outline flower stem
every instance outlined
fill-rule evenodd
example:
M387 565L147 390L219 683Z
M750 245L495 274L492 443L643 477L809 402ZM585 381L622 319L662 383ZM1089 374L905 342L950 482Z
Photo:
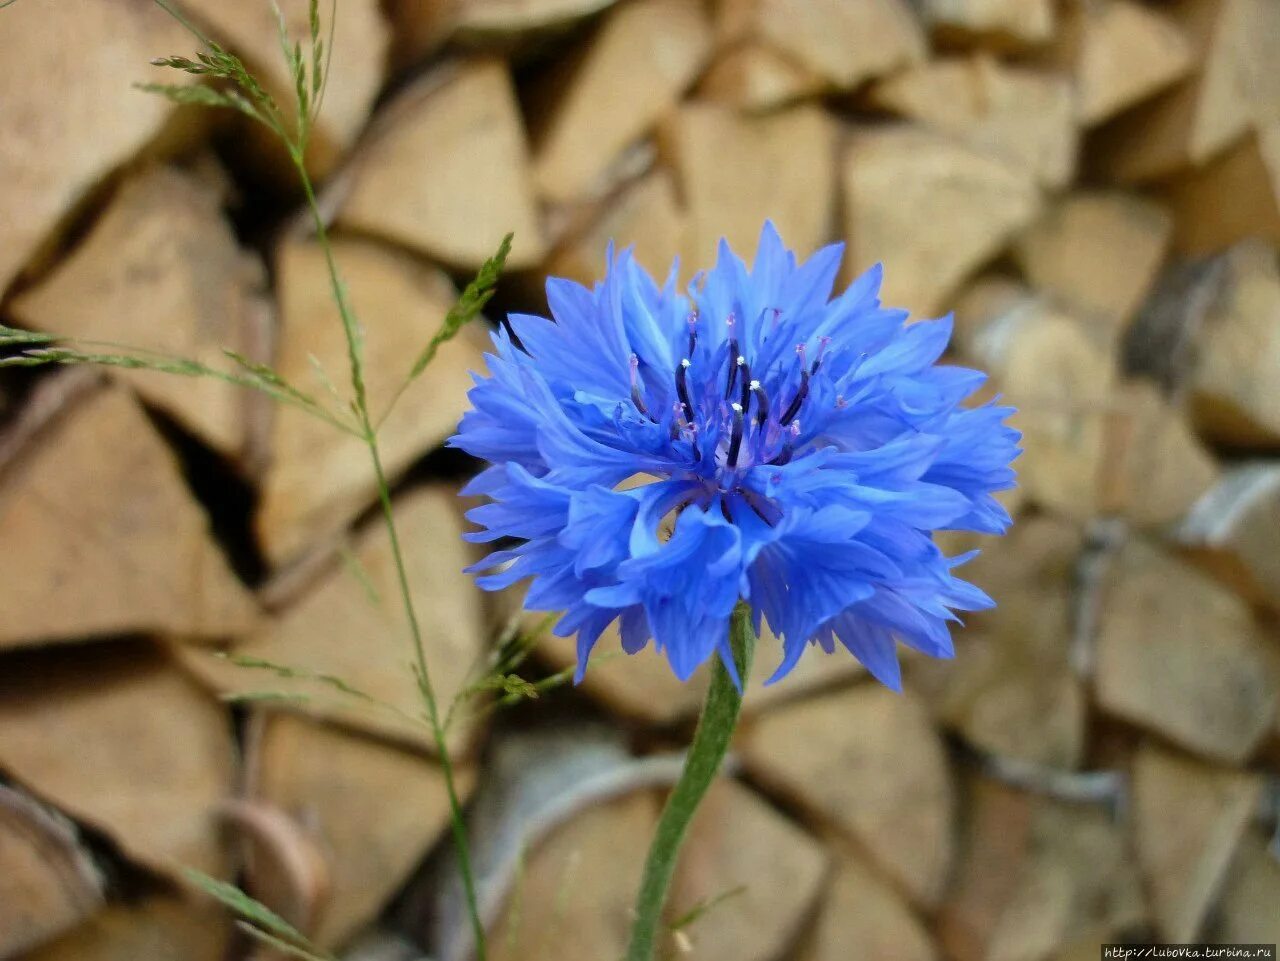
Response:
M635 907L635 914L626 961L652 961L664 906L680 850L695 812L718 772L731 740L741 708L742 696L720 659L714 658L710 687L685 762L684 769L662 812L649 850ZM740 603L731 617L729 640L739 677L745 680L749 676L756 642L749 607Z

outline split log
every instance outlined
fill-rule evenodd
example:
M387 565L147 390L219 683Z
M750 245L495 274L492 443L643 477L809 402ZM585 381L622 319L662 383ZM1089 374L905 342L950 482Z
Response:
M474 60L444 66L399 95L377 120L352 162L337 211L338 225L401 243L447 265L473 271L491 257L507 231L515 234L507 266L514 269L533 266L545 254L529 166L528 146L509 71L500 60Z
M690 103L678 110L661 129L660 141L676 172L689 217L685 263L698 267L712 264L719 239L725 236L738 254L751 261L764 219L772 218L788 245L804 257L830 239L835 187L834 176L835 129L830 117L817 107L802 106L753 118L716 105Z
M1229 944L1260 943L1276 943L1273 939L1280 937L1280 918L1275 910L1280 894L1280 863L1262 838L1249 834L1243 840L1226 882L1221 903L1212 930L1214 940Z
M1202 573L1134 540L1115 557L1099 623L1096 695L1100 706L1109 713L1150 730L1206 758L1237 764L1246 759L1269 732L1278 703L1276 652L1257 627L1245 602Z
M535 156L535 181L543 196L552 201L582 200L600 196L611 188L610 168L627 147L647 134L694 80L711 48L711 29L697 0L636 0L609 13L562 92L547 109L547 128L539 133Z
M646 792L637 792L612 802L590 808L560 828L531 853L503 915L489 933L489 956L496 961L551 961L623 957L626 950L634 894L658 814L656 799Z
M605 255L608 243L613 242L618 249L633 246L636 260L660 283L664 282L674 260L681 252L685 242L685 215L678 203L674 182L669 171L660 168L651 171L621 190L617 195L590 211L581 227L569 227L567 239L551 256L545 269L547 274L569 278L589 287L602 277L606 268Z
M1154 283L1168 249L1173 222L1165 207L1134 195L1111 191L1079 191L1066 196L1045 211L1044 215L1017 238L1013 254L1027 279L1034 288L1052 295L1077 314L1096 324L1106 343L1112 345L1133 316Z
M1075 80L1077 120L1090 128L1149 98L1182 79L1195 69L1192 47L1181 28L1163 11L1129 0L1077 0L1065 6L1065 16L1055 43L1041 58L1071 72Z
M1112 358L1074 317L1039 298L1003 286L994 297L987 289L973 290L957 312L963 315L962 346L967 356L992 375L997 390L1018 410L1010 422L1023 432L1023 454L1018 461L1019 481L1028 500L1080 521L1096 514L1103 471L1116 469L1107 459L1107 411L1115 375Z
M250 627L256 619L256 606L210 535L208 518L185 486L174 457L131 396L120 387L98 391L50 418L0 476L0 539L24 547L0 555L0 583L5 584L7 615L0 630L0 648L124 632L157 631L192 637L222 637Z
M87 340L108 341L199 361L218 369L228 369L224 348L249 356L260 350L269 335L269 308L264 298L265 273L259 260L241 249L224 214L216 190L187 173L174 168L155 168L138 175L123 186L85 240L44 282L20 295L12 304L13 315L25 326ZM213 378L187 378L154 371L123 369L114 373L213 447L233 459L245 456L247 413L253 394Z
M257 531L267 556L278 565L298 555L304 548L344 529L375 498L375 479L364 443L299 409L280 406L274 420L271 464L263 479ZM374 418L381 417L418 356L455 300L455 290L444 275L407 256L371 242L345 239L334 242L335 254L364 335L364 364L370 409ZM348 352L340 318L332 300L323 251L312 241L288 240L278 252L277 283L281 328L275 368L282 377L326 403L330 390L316 372L316 363L344 395L350 394ZM442 346L432 366L407 389L378 432L384 466L393 482L416 458L451 435L466 405L465 393L473 384L469 371L481 369L482 332L474 326Z
M952 136L977 151L1003 160L1013 167L1027 172L1046 188L1061 188L1071 181L1076 166L1077 136L1072 85L1067 77L1045 71L1006 65L984 53L970 57L940 58L895 75L875 85L870 94L873 104Z
M1235 851L1261 795L1261 778L1243 772L1211 766L1152 746L1143 746L1136 755L1133 766L1134 827L1139 864L1152 897L1153 913L1161 938L1172 944L1196 941L1210 908L1215 903Z
M1074 769L1084 760L1086 703L1082 684L1071 669L1072 580L1083 543L1080 525L1045 515L1022 520L996 549L987 550L957 573L983 589L998 602L994 610L966 615L964 629L953 633L957 654L954 660L919 659L909 669L910 686L920 691L933 714L981 751L1055 768Z
M750 729L741 749L751 772L854 840L917 904L935 906L943 892L952 858L953 791L943 743L929 721L925 708L910 694L902 695L868 682L845 691L813 698L769 712Z
M324 90L323 109L318 113L307 160L314 173L325 173L332 169L363 127L382 82L390 35L376 0L344 0L338 4L320 5L324 13L321 26L327 48L332 38L333 48L325 58L330 71ZM253 0L182 0L182 5L229 49L237 53L280 105L288 123L296 113L297 100L295 81L280 46L279 30L273 6ZM302 41L303 51L309 53L309 0L278 0L289 38ZM183 52L191 46L190 40L180 48ZM331 11L335 22L328 23Z
M798 956L797 961L846 961L850 958L894 958L900 961L936 961L938 952L924 926L893 888L854 858L842 858L810 942Z
M304 712L418 745L432 746L431 731L421 720L421 698L415 678L407 666L414 659L400 603L398 577L385 527L378 516L358 535L342 566L332 566L304 596L261 629L233 646L232 653L339 678L362 693L392 706L389 710L337 691L324 683L301 678L277 678L272 673L240 667L200 650L179 651L185 664L221 692L246 695L266 690L300 698L290 706ZM461 538L463 528L452 489L423 489L396 500L396 520L414 602L422 620L426 658L442 715L476 676L486 642L480 593L463 570L476 556ZM450 747L456 751L466 743L468 726L460 722L450 730ZM467 717L474 705L460 704L460 717Z
M187 49L190 36L155 4L126 0L88 4L16 4L6 12L4 24L6 55L0 59L0 126L10 133L0 168L0 293L28 266L37 271L56 245L56 237L97 185L115 169L154 141L175 110L160 96L140 96L130 85L142 81L190 82L185 75L158 76L149 59Z
M230 718L224 709L155 650L141 643L84 648L68 659L47 651L11 656L0 684L0 766L40 797L112 837L126 854L154 871L177 875L187 867L224 877L228 866L215 823L214 807L234 789L235 760Z
M1174 534L1177 543L1193 552L1195 557L1252 602L1273 607L1280 605L1280 554L1275 550L1280 538L1280 467L1266 462L1236 465L1225 471L1220 481L1194 505Z
M383 10L392 30L388 60L393 74L401 73L434 55L452 38L458 16L459 0L384 0Z
M824 88L822 79L764 42L746 40L720 53L704 75L697 89L698 98L749 111L766 111L818 93Z
M25 956L23 961L173 961L176 957L188 961L219 961L225 957L230 941L230 922L223 907L207 901L199 903L170 895L153 895L139 902L113 904L67 935Z
M455 0L457 5L455 29L465 43L509 47L527 36L539 36L562 32L580 21L612 6L617 0Z
M404 750L286 714L265 715L250 751L250 794L285 812L314 838L328 864L331 883L317 920L305 930L317 945L328 948L343 943L374 918L445 829L449 820L449 804L442 773L434 762ZM470 791L471 773L465 768L459 772L459 791ZM255 862L249 873L249 887L258 894L260 876Z
M1172 183L1168 193L1176 224L1174 240L1179 251L1192 256L1216 252L1238 241L1252 237L1263 237L1280 244L1280 122L1260 128L1244 140L1203 167L1187 174Z
M919 315L932 315L969 273L996 254L1012 236L1035 218L1041 202L1032 176L935 133L910 126L861 131L855 134L843 164L845 231L852 271L859 272L879 261L885 264L885 281L881 299L888 305L907 307Z
M867 0L850 4L840 0L723 0L718 9L717 32L723 42L757 41L769 46L821 80L831 89L850 90L867 80L925 60L927 44L918 19L904 0Z
M695 920L677 929L676 944L696 954L709 953L742 961L764 961L785 956L811 914L826 879L828 857L818 841L787 820L750 790L727 779L713 785L694 819L674 878L668 913L673 922L705 907Z
M46 942L83 921L100 908L104 900L105 878L80 842L74 827L65 819L15 789L0 784L0 956L8 958Z
M1099 172L1112 179L1125 182L1144 181L1166 176L1189 166L1199 166L1244 135L1260 115L1269 116L1276 108L1269 100L1277 92L1269 78L1276 55L1273 5L1267 0L1183 0L1166 8L1191 45L1198 71L1171 90L1101 129L1092 150L1092 163Z
M1059 957L1084 944L1096 954L1098 945L1141 926L1146 921L1141 887L1121 829L1098 808L1037 798L990 781L974 779L969 788L968 813L957 877L938 921L939 938L947 954L958 961Z
M1053 0L922 0L918 5L924 20L943 44L965 43L1006 49L1040 45L1052 39L1057 24Z

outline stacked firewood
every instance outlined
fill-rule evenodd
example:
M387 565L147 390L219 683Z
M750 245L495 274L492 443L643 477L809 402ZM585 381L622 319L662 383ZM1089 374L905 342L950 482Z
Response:
M363 332L372 409L383 409L467 278L515 231L495 309L544 312L543 277L598 278L611 239L662 276L677 255L688 279L725 236L748 259L766 217L802 252L843 239L847 279L882 260L886 301L929 317L954 309L956 359L987 370L1025 436L1013 532L966 569L1000 604L957 629L954 662L907 658L905 695L878 688L852 660L813 654L782 686L751 689L731 773L702 811L677 880L667 951L709 959L1093 959L1099 942L1126 939L1280 941L1280 636L1280 3L1251 0L339 0L326 94L308 159ZM341 957L464 960L472 950L448 852L443 776L423 726L373 474L359 439L231 384L140 369L76 369L0 376L0 959L135 961L265 956L183 883L184 867L236 882ZM0 12L0 320L11 326L224 364L227 347L323 397L346 395L346 348L318 246L281 150L243 117L174 104L131 88L158 79L151 57L192 51L198 42L152 0L19 0ZM469 693L517 616L518 597L482 597L468 577L458 485L476 466L444 451L486 344L480 323L447 345L382 426L383 450L433 673L470 811L494 958L596 960L620 957L644 851L706 678L681 687L655 655L616 656L607 637L584 682L508 708ZM283 104L294 96L267 0L174 0L194 26L241 56ZM280 677L216 656L228 652L343 679L390 710L302 676ZM574 642L543 635L524 675L551 676L573 662ZM306 31L307 0L283 0L291 31Z

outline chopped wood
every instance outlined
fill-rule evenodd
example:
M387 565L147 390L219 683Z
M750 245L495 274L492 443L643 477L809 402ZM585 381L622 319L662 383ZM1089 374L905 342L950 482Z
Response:
M1176 224L1174 243L1180 252L1194 256L1214 253L1238 241L1251 237L1263 237L1280 244L1280 122L1258 128L1254 133L1203 167L1188 173L1171 184L1168 193Z
M1052 39L1057 24L1053 0L920 0L917 5L926 23L943 42L977 43L998 48L1017 48L1042 44Z
M612 186L608 172L624 149L647 134L694 80L711 48L711 28L697 0L635 0L610 12L562 92L547 109L547 127L540 134L535 152L535 181L542 194L551 201L583 200L602 195Z
M1101 129L1092 151L1092 164L1107 177L1126 182L1153 180L1205 162L1243 135L1256 120L1276 109L1268 97L1277 91L1262 84L1274 62L1276 31L1266 20L1274 15L1271 0L1184 0L1164 8L1191 43L1198 70L1171 90Z
M753 792L727 779L713 785L694 818L673 884L667 915L673 924L697 912L696 918L679 927L674 937L686 939L696 954L700 949L740 961L765 961L784 956L813 910L827 875L827 857L818 841L780 815Z
M456 0L456 28L465 41L492 43L510 42L529 34L540 34L560 31L613 5L617 0Z
M700 81L697 92L700 99L722 103L742 110L766 111L821 92L823 80L766 43L748 40L735 45L719 54Z
M685 260L690 264L712 264L720 237L727 238L737 254L751 261L764 219L772 218L788 245L804 257L831 238L835 186L834 181L835 127L830 117L817 107L804 105L762 116L745 116L719 105L688 103L668 119L661 132L661 142L675 169L689 218Z
M506 232L515 233L507 267L515 269L536 265L545 253L533 190L527 142L508 67L499 60L483 59L447 64L403 92L382 113L354 158L337 212L338 225L398 242L451 266L474 271L492 256Z
M271 463L265 475L256 527L266 555L278 565L296 557L305 547L341 530L374 500L377 488L365 443L299 409L280 406L274 420ZM363 333L365 374L371 416L380 418L457 296L446 276L407 255L368 241L343 239L334 242L335 254ZM345 402L335 401L315 365L324 371L328 381L343 397L350 395L348 350L340 318L332 300L324 254L313 241L289 240L279 250L276 268L281 328L275 368L281 376L335 410L346 412ZM415 459L450 436L466 406L466 393L473 384L469 371L482 369L483 333L474 325L443 346L432 366L407 389L381 427L379 437L385 470L393 482Z
M850 90L866 80L924 60L928 47L919 22L906 0L864 0L855 4L838 0L724 0L719 4L717 30L723 41L753 40L763 42L836 89Z
M452 37L457 21L460 4L459 0L384 0L383 11L391 26L391 38L388 59L393 74L405 71L437 53Z
M299 698L288 707L421 746L433 746L430 729L421 721L422 703L416 680L409 670L413 653L400 599L398 576L385 526L380 516L372 518L343 557L293 605L231 648L231 653L337 678L364 694L390 705L389 709L335 690L331 685L305 678L279 678L269 671L244 668L199 650L181 652L185 664L221 692L246 695L265 690ZM426 659L442 715L470 682L476 682L486 640L481 597L471 578L462 571L476 556L462 540L462 524L450 488L417 490L396 500L396 521L414 603L422 621ZM476 705L460 704L459 721L450 731L451 750L458 751L465 743L470 725L462 723Z
M1045 59L1071 71L1075 80L1077 117L1084 126L1096 125L1145 100L1187 76L1195 67L1192 47L1182 30L1165 12L1131 0L1076 0L1068 4L1059 35Z
M0 556L0 583L5 584L7 615L0 630L0 648L134 631L157 631L186 636L223 637L251 627L258 615L251 597L232 572L221 550L211 537L207 516L185 486L176 459L129 393L118 387L98 391L53 418L0 477L0 539L23 547Z
M885 280L881 300L890 305L907 307L918 315L933 315L966 276L997 253L1015 233L1033 220L1040 207L1039 193L1031 175L931 131L903 126L861 131L854 136L842 165L846 232L851 270L859 272L880 261L885 265Z
M212 809L233 790L235 760L230 717L223 707L183 675L170 660L144 644L122 644L83 648L71 659L49 652L34 652L9 659L0 686L0 765L37 795L112 837L126 854L153 870L176 875L185 867L224 877L227 865Z
M1002 159L1011 166L1031 174L1046 188L1061 188L1071 181L1076 167L1077 136L1072 85L1065 75L1004 64L986 53L968 57L943 57L904 71L876 84L869 97L876 105L954 137L975 150Z
M1010 422L1023 432L1023 454L1018 461L1019 482L1028 500L1075 519L1087 519L1096 513L1106 471L1115 470L1115 461L1106 458L1107 414L1115 372L1111 355L1090 336L1085 325L1042 298L1008 292L995 298L979 292L980 305L964 305L966 354L992 375L996 389L1018 410ZM979 319L979 306L996 311L982 324Z
M1100 706L1109 713L1150 730L1205 758L1238 764L1247 758L1270 730L1278 702L1276 651L1254 623L1250 610L1242 600L1199 571L1136 540L1126 545L1114 560L1099 626L1096 694Z
M199 903L172 895L156 894L134 903L114 903L65 936L23 957L25 961L172 961L178 957L186 961L221 961L226 955L231 938L231 924L224 907L208 902Z
M1243 839L1227 879L1212 930L1213 938L1224 943L1277 943L1273 940L1280 936L1280 917L1274 907L1280 900L1280 859L1261 837L1250 834Z
M854 839L912 900L928 907L937 904L948 876L952 854L953 793L944 747L922 704L912 694L900 694L866 682L846 691L811 698L766 714L749 730L741 749L750 771Z
M1116 191L1077 191L1056 202L1015 240L1014 255L1030 285L1055 297L1083 318L1095 323L1109 345L1127 325L1156 280L1168 248L1173 225L1172 217L1163 206L1135 195Z
M625 187L619 194L590 212L587 223L580 229L570 231L569 239L556 250L549 259L546 268L547 274L566 277L590 287L603 276L605 269L605 252L610 241L619 249L632 245L636 259L659 283L663 282L684 245L685 216L679 205L672 174L664 169L655 169Z
M1152 898L1153 913L1160 936L1169 943L1187 943L1197 940L1207 915L1218 894L1238 844L1261 795L1261 778L1231 769L1216 767L1149 745L1139 749L1133 764L1134 823L1138 860Z
M330 171L362 129L382 82L390 37L377 0L344 0L321 7L326 70L323 105L313 128L307 164L319 173ZM280 105L289 129L297 104L295 80L281 49L278 22L272 5L253 0L183 0L183 6L198 20L207 24L214 38L239 55ZM277 0L289 38L301 42L305 57L309 52L309 0ZM175 52L185 52L192 45L189 39Z
M1145 907L1140 884L1121 828L1096 807L1037 798L993 782L974 778L969 789L968 814L957 878L939 919L939 938L948 956L960 961L1057 957L1086 944L1096 955L1097 945L1145 923Z
M247 355L263 340L269 321L264 269L258 260L240 248L214 189L176 168L152 168L126 182L80 246L44 282L20 295L11 305L15 317L26 326L89 341L108 341L201 362L218 369L230 368L223 348ZM245 454L247 411L254 394L216 379L179 377L156 371L121 369L112 372L216 449L233 458Z
M0 294L26 266L37 269L54 248L57 235L100 182L154 140L175 110L162 96L142 96L130 86L137 82L189 83L188 76L147 66L151 58L188 49L190 36L155 4L119 0L89 4L14 4L4 17L6 55L0 59L0 127L9 132L0 171Z
M102 906L106 880L82 845L73 826L60 816L11 787L0 785L0 956L8 958L46 942L89 917Z
M305 932L322 948L342 944L374 918L445 829L449 820L449 804L440 767L425 757L354 734L285 714L265 716L260 736L253 745L250 774L252 795L288 813L316 840L328 864L331 886L316 923ZM469 791L471 777L468 769L462 769L459 790ZM254 870L249 871L250 888L257 890Z
M847 961L851 958L894 958L900 961L936 961L938 951L924 926L893 888L855 858L842 858L810 942L797 957L797 961Z
M1080 525L1042 515L1024 520L1014 527L999 550L985 551L957 573L989 593L997 602L995 609L965 616L966 627L954 633L957 654L954 660L919 659L908 670L909 686L919 691L935 716L960 733L975 748L1001 756L1061 769L1077 768L1084 760L1086 709L1084 690L1070 667L1072 577L1083 543Z
M566 958L623 958L628 940L635 887L641 875L649 841L658 816L657 800L648 792L637 792L606 804L591 807L555 831L528 856L504 913L490 932L488 954L495 961L559 961Z

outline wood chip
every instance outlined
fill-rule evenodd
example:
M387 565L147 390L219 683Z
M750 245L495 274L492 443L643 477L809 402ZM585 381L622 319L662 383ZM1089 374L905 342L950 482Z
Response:
M1175 244L1180 252L1193 256L1214 253L1238 241L1251 237L1263 237L1280 244L1280 122L1259 129L1216 159L1176 180L1169 188L1170 203L1176 219Z
M726 237L738 255L751 261L764 219L772 218L788 246L804 257L831 238L831 212L834 202L835 126L820 108L805 105L759 117L744 116L717 105L690 103L672 116L662 129L661 141L674 166L690 219L685 262L699 268L713 264L719 238Z
M266 281L261 263L240 248L215 191L189 174L173 168L153 168L126 182L82 244L41 284L19 296L12 304L13 315L25 326L86 340L109 341L198 361L220 370L230 369L223 348L248 355L265 335L269 309L261 293ZM122 369L113 372L216 449L233 458L245 453L246 412L252 393L215 379L183 377L154 371Z
M617 958L625 956L635 892L659 810L654 796L640 791L606 804L592 807L565 824L529 854L505 912L490 932L488 954L495 961L559 961L566 958Z
M377 0L345 0L336 4L320 4L322 37L327 47L332 39L332 47L325 59L330 72L325 82L323 105L313 130L308 162L316 172L328 172L363 127L382 82L390 36ZM183 0L183 6L229 49L241 55L248 67L282 106L288 124L296 111L295 82L280 46L278 22L272 6L252 0ZM305 56L310 53L309 0L277 0L289 38L301 42ZM189 40L177 50L185 53L193 43Z
M765 961L784 956L813 910L826 878L827 857L819 842L791 823L749 790L727 779L714 784L698 810L680 859L667 913L670 923L689 920L679 928L676 937L684 936L696 954L700 950L741 961ZM698 912L696 919L688 920L692 912Z
M1082 317L1097 324L1107 343L1112 343L1132 317L1154 283L1168 249L1173 222L1163 205L1119 191L1080 191L1069 194L1048 208L1042 216L1016 239L1014 255L1027 280L1036 288L1052 295Z
M796 961L847 961L851 958L894 958L900 961L936 961L938 952L923 924L892 888L865 866L852 857L841 860L811 941L799 955Z
M581 200L603 195L610 187L609 169L624 149L647 134L662 115L674 106L682 92L692 83L711 49L711 29L697 0L638 0L621 6L609 14L561 93L547 109L547 127L539 135L535 156L535 182L545 198L555 201Z
M173 961L176 957L188 961L219 961L226 956L230 940L231 924L223 908L210 902L199 903L168 895L153 895L139 902L113 904L67 935L25 956L23 961Z
M927 45L918 19L904 0L867 0L850 4L840 0L727 0L719 5L717 29L723 39L761 41L787 57L801 68L822 79L832 89L852 89L863 81L925 60Z
M0 127L10 132L0 167L0 292L4 291L26 265L37 265L50 252L56 235L97 184L153 140L174 109L163 97L141 95L130 87L135 82L189 83L187 75L150 68L149 59L186 50L190 39L181 26L155 5L130 0L90 4L14 5L4 20L6 55L0 59Z
M1114 560L1099 627L1096 693L1102 709L1157 733L1204 757L1236 764L1248 757L1270 728L1278 701L1275 653L1259 631L1243 601L1200 572L1134 540Z
M659 283L663 282L684 245L685 216L678 204L674 181L669 171L657 168L625 187L619 194L596 206L585 218L587 222L579 229L571 230L569 238L552 255L546 267L546 273L571 279L591 287L605 272L607 246L612 241L618 249L632 245L636 259Z
M413 652L400 600L399 583L385 527L378 516L360 533L342 565L335 565L295 604L231 650L236 654L343 679L348 685L403 712L407 717L334 690L330 685L304 679L278 678L269 672L243 668L202 651L186 651L183 661L220 691L240 694L267 691L303 697L295 706L302 711L424 746L432 745L429 728L417 720L422 711L421 696L410 668ZM415 606L422 623L427 664L442 715L474 675L486 641L479 590L462 570L476 556L461 539L463 529L452 490L440 488L419 490L396 500L396 521ZM466 741L468 726L460 722L450 732L455 751Z
M1034 180L1027 174L933 132L905 126L862 131L855 135L843 163L845 230L851 268L857 273L883 261L886 275L881 299L888 305L906 307L918 315L933 315L965 277L1000 250L1011 236L1033 220L1041 201Z
M1280 900L1280 860L1261 837L1249 835L1243 839L1228 877L1212 932L1214 939L1226 944L1273 943L1280 935L1280 918L1274 908Z
M256 531L269 558L280 565L308 546L342 530L376 497L375 479L364 443L303 411L281 406L274 420L271 464L264 478ZM335 255L364 335L364 364L371 416L380 417L457 296L446 276L405 255L371 242L345 239L334 242ZM346 406L330 401L329 390L315 369L316 362L343 398L350 395L348 350L340 319L333 303L323 253L313 241L289 240L278 251L277 282L282 327L276 369L282 377L334 408ZM466 405L466 393L473 384L469 371L482 369L483 324L478 322L444 345L430 368L405 392L379 431L384 466L392 482L420 455L452 434Z
M718 102L743 110L765 111L817 93L823 88L823 80L764 42L747 40L720 53L702 78L697 90L700 99Z
M5 543L25 545L0 557L0 583L5 584L7 615L0 630L0 648L132 631L158 631L187 636L225 636L250 627L256 619L256 607L210 536L208 518L185 486L175 459L131 396L122 387L98 391L51 421L0 479L0 536ZM31 603L32 598L56 599L56 603Z
M329 948L344 942L373 919L448 825L449 803L439 766L424 757L360 736L286 714L272 714L265 718L262 732L254 747L251 775L254 795L288 813L315 838L330 867L331 885L317 924L307 932L319 946ZM470 791L471 774L465 768L459 772L461 791Z
M0 784L0 916L0 956L8 958L46 942L90 916L102 906L106 882L70 823L15 789Z
M997 157L1035 177L1044 187L1057 188L1067 185L1076 170L1077 136L1072 85L1065 75L1007 65L984 53L970 57L942 57L895 75L877 84L870 93L873 104L952 136L977 151Z
M917 4L925 21L942 40L949 42L967 42L1002 48L1015 48L1046 43L1053 37L1056 21L1053 0L922 0Z
M114 838L127 854L153 870L174 874L187 867L224 877L227 867L212 809L234 789L235 761L230 718L224 709L152 648L137 643L84 648L68 659L44 651L10 659L0 686L0 765L36 794Z
M513 269L532 266L545 254L531 178L527 142L509 71L502 61L482 59L445 65L406 90L387 106L353 161L337 214L337 224L401 243L446 264L473 272L492 256L507 231L515 234L507 266Z
M1238 844L1261 795L1262 781L1256 776L1210 765L1149 745L1139 749L1133 764L1133 818L1139 864L1152 897L1152 908L1161 937L1169 943L1187 943L1197 940L1207 915L1218 894Z
M867 682L849 690L814 698L767 713L748 731L741 750L752 772L846 833L864 848L881 868L917 902L930 907L941 897L952 857L952 788L943 744L930 723L924 707L911 694L901 695Z
M960 961L1011 961L1015 959L1056 957L1086 944L1096 953L1099 942L1106 942L1144 922L1145 907L1140 884L1121 829L1099 808L1040 799L989 781L976 780L971 784L963 852L957 876L939 920L939 938L948 956Z

